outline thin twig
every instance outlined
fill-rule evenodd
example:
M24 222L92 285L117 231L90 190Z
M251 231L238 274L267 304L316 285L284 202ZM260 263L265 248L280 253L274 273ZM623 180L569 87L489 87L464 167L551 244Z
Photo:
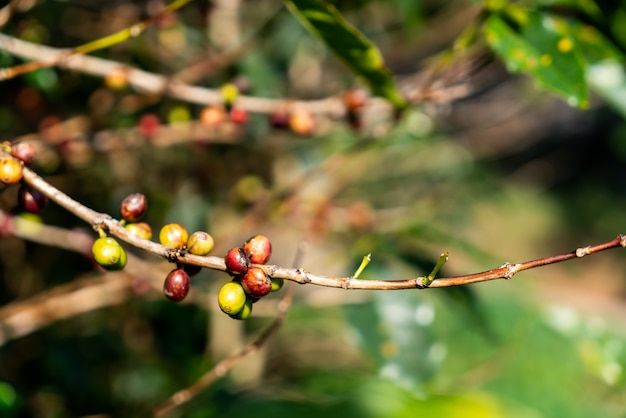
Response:
M365 280L352 277L333 277L313 274L299 268L289 268L273 265L254 265L264 270L271 278L281 278L299 283L346 289L381 290L421 289L455 286L500 279L510 279L518 272L581 257L603 251L626 246L626 235L618 235L615 239L601 244L579 248L568 253L517 263L505 263L499 267L485 271L466 275L443 278L436 278L429 284L425 277L421 276L403 280ZM223 258L212 256L196 256L140 238L128 232L119 222L107 214L97 212L79 203L51 185L30 169L24 168L23 175L24 181L44 194L67 210L97 229L106 229L111 234L134 246L171 261L183 264L190 264L221 271L226 270ZM5 158L11 158L8 154L4 153Z

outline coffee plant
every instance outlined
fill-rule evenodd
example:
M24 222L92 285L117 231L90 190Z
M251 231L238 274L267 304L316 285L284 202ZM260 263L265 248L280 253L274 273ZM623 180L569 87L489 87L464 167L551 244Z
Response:
M288 0L284 1L174 0L96 2L12 1L0 6L0 302L0 417L150 416L344 416L619 417L626 406L623 397L626 351L623 342L624 257L626 235L624 184L626 115L626 8L621 3L596 0L435 2Z

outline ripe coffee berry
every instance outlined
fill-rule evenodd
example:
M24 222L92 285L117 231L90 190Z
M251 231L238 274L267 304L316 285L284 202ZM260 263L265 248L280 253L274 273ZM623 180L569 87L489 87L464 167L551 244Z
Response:
M106 270L114 271L123 269L127 262L127 254L123 248L114 238L108 237L101 237L96 240L92 246L92 253L95 261Z
M188 252L195 255L204 256L210 253L214 246L214 241L212 236L206 232L202 231L195 231L189 238L187 244L187 248Z
M22 175L23 169L22 165L19 161L12 158L6 158L0 161L0 181L6 184L13 184L18 182L22 179Z
M262 235L255 235L247 240L242 247L248 257L250 262L256 264L265 264L269 259L271 255L272 250L272 246L270 240L266 236Z
M21 209L24 211L32 213L38 213L42 211L45 207L47 203L47 197L42 193L38 190L26 185L21 185L18 191L18 203Z
M199 119L201 123L207 126L216 126L222 123L225 119L226 115L225 111L222 107L214 106L207 106L201 110Z
M173 269L166 277L164 282L163 291L164 295L169 299L176 302L182 301L188 294L190 286L190 276L182 269Z
M264 296L270 293L272 288L272 282L262 269L255 267L253 267L248 269L241 279L241 284L248 295L259 298Z
M160 231L159 236L159 240L162 245L179 249L185 247L188 241L189 237L188 231L183 226L179 224L174 223L165 225Z
M34 160L35 156L35 152L34 147L30 144L23 142L17 142L11 145L11 155L16 158L22 161L26 165L30 165Z
M140 238L148 240L152 239L152 230L149 224L142 222L136 223L129 223L125 225L125 229L132 234Z
M229 250L225 257L225 261L226 269L229 273L234 274L243 274L248 270L249 262L248 258L244 250L240 247L236 247Z
M241 125L246 123L248 119L248 113L245 109L234 107L230 109L229 113L229 117L232 122L236 124Z
M246 303L247 299L246 294L241 284L235 281L231 281L222 286L218 294L218 305L223 312L230 315L235 315L241 311Z
M311 135L313 132L315 124L314 118L310 112L303 110L296 110L290 115L289 120L289 126L293 132L299 135L306 136Z
M127 196L122 202L120 206L120 212L123 219L130 222L135 222L142 218L145 213L147 209L147 200L144 194L138 193L134 193Z

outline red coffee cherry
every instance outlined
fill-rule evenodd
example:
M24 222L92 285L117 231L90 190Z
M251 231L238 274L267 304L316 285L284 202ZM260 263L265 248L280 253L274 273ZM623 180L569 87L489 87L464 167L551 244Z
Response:
M0 161L0 181L6 184L14 184L18 182L22 179L23 168L21 163L17 160L12 158L6 158Z
M245 109L234 107L230 109L229 113L229 117L232 122L236 124L241 125L246 123L248 119L248 113Z
M272 250L272 246L270 240L266 236L262 235L255 235L247 240L242 247L248 257L250 262L256 264L265 264L269 259L271 255Z
M289 120L289 126L292 131L299 135L306 136L311 135L313 132L315 124L315 120L310 112L303 110L296 110L290 115Z
M272 283L270 279L263 270L257 267L253 267L248 269L241 279L241 284L248 295L259 298L264 296L270 293L272 288Z
M225 260L226 269L229 273L237 275L245 273L248 269L249 261L245 252L242 248L238 247L229 250L226 255L224 260Z
M207 106L201 110L199 119L201 123L207 126L216 126L220 124L225 120L226 116L226 112L222 107L216 106Z
M31 144L23 142L17 142L11 145L11 155L16 158L22 161L26 165L30 165L34 161L35 155L35 149Z
M143 217L147 209L147 200L144 194L138 193L134 193L127 196L122 202L120 206L120 212L123 219L130 222L135 222Z
M163 290L165 296L172 301L179 302L183 300L188 294L190 286L190 276L182 269L173 269L165 278Z
M162 245L179 249L185 247L189 238L188 230L181 225L176 223L164 225L160 231L159 236L159 240Z
M18 203L21 209L24 211L32 213L38 213L42 211L47 204L48 199L45 195L38 190L26 185L21 185L18 191Z

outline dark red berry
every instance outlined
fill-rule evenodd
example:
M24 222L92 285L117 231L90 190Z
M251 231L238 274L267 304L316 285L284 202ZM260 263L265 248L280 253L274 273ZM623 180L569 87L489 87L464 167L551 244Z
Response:
M34 161L35 155L35 149L31 144L23 142L17 142L11 145L11 155L16 158L24 162L25 165L30 165Z
M142 218L145 213L147 209L147 200L144 194L138 193L134 193L127 196L122 202L120 206L120 212L123 219L130 222L135 222Z
M285 129L290 126L289 125L289 114L286 112L282 111L278 111L270 115L270 122L272 126L273 127L277 129Z
M190 277L193 276L197 275L202 269L202 267L197 265L187 264L186 263L183 267L183 269Z
M182 301L188 294L190 286L190 276L182 269L174 269L165 278L163 290L165 296L169 299L176 302Z
M38 213L42 211L45 207L48 200L46 196L38 190L26 185L21 185L18 191L18 203L22 210L27 212L34 213Z
M248 295L259 298L264 296L270 293L272 288L272 283L270 279L261 268L253 267L248 269L241 279L241 284Z
M249 262L248 258L244 250L240 247L236 247L229 250L225 257L225 263L227 271L232 274L243 274L248 270Z
M272 246L270 240L266 236L262 235L255 235L247 240L242 247L248 257L250 262L256 264L265 264L269 260L272 250Z

